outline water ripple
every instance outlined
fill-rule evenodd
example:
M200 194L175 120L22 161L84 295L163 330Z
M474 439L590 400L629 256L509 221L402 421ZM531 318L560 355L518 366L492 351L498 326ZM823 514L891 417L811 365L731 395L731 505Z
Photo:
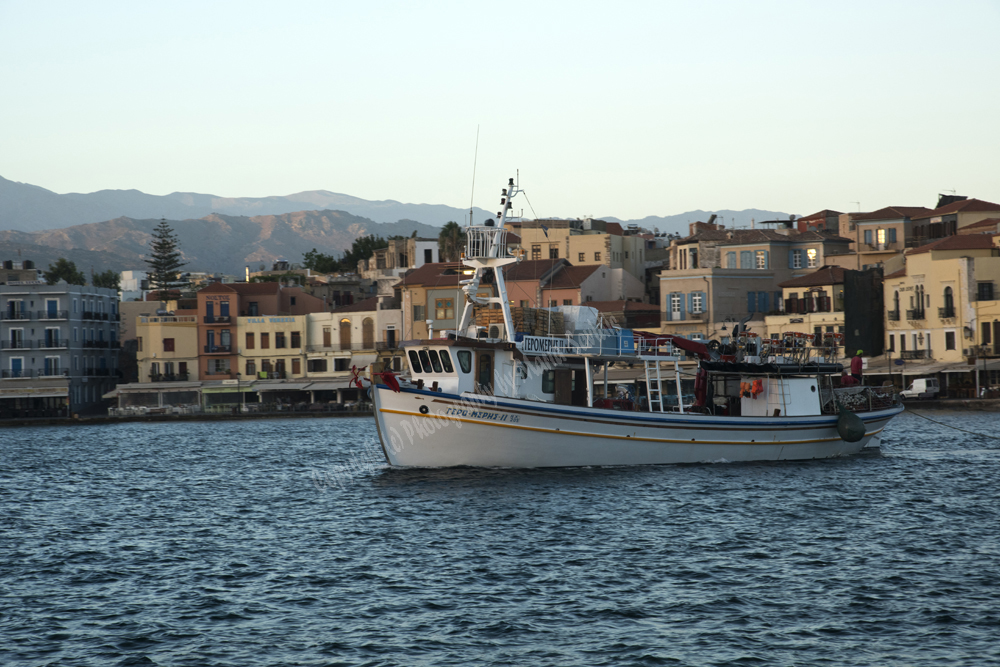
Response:
M0 662L7 665L711 665L804 664L843 665L983 665L1000 661L1000 502L1000 441L960 433L905 413L885 431L883 452L816 462L531 470L394 470L381 462L370 419L42 427L8 431L0 447ZM935 412L934 419L984 433L996 432L997 417L988 414Z

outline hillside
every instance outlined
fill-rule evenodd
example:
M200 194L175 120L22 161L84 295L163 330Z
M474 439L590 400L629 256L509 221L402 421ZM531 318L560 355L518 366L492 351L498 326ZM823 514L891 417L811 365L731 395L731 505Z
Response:
M279 258L300 262L303 254L313 248L325 253L339 255L360 236L375 234L382 236L409 235L415 230L419 236L437 237L438 227L410 221L380 224L342 211L323 210L248 217L244 216L212 215L197 219L168 220L178 237L188 270L241 274L247 264L254 270ZM56 258L65 256L86 271L144 269L151 233L160 220L120 217L109 221L38 232L0 231L0 259L18 259L32 259L43 268Z
M139 220L167 218L173 220L197 219L214 213L231 216L279 215L305 210L339 210L374 222L387 223L416 220L426 224L440 226L451 220L462 222L468 221L468 209L460 209L443 205L401 203L393 200L371 201L323 190L307 191L284 196L228 198L196 193L174 193L162 196L146 194L137 190L103 190L96 192L59 194L37 186L13 181L0 177L0 230L37 231L55 229L125 217ZM479 223L493 214L477 208L474 219Z

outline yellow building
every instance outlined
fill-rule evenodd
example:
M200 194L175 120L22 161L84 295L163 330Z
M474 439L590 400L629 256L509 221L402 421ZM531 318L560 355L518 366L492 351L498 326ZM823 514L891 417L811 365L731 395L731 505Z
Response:
M387 297L371 297L355 304L343 307L329 313L316 313L308 316L307 372L310 378L329 377L351 377L351 367L363 368L375 364L390 366L394 371L401 371L406 365L398 347L402 339L402 313L400 309L382 307L391 304L392 299Z
M138 381L145 382L185 381L198 379L198 333L196 311L185 311L181 310L172 315L140 316L136 317L135 332L137 347Z
M814 334L835 333L844 333L844 268L837 266L825 266L813 273L781 283L783 312L765 317L766 335L776 337L789 332Z
M646 239L637 234L628 233L617 223L591 219L577 220L527 220L511 227L520 237L520 243L527 260L566 259L575 266L594 265L603 265L613 269L621 268L640 280L645 281Z
M237 318L237 328L239 339L235 343L238 349L238 371L247 379L289 379L305 377L307 315L265 315Z
M949 362L952 366L939 372L968 372L971 368L962 368L975 353L974 346L984 344L983 323L990 321L989 335L992 342L993 335L992 318L980 321L980 317L991 318L995 312L990 303L995 293L995 285L1000 279L1000 250L994 245L992 235L960 235L946 237L912 250L906 254L904 268L885 276L884 296L887 315L886 330L886 350L902 359Z

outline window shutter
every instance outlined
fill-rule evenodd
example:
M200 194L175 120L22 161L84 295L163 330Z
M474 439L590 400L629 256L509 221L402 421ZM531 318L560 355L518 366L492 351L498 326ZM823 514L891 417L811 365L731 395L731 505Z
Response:
M687 294L688 306L688 312L694 313L694 297L695 293L694 292Z
M774 291L774 303L773 307L775 311L782 311L782 291Z
M760 313L765 313L769 312L768 296L768 292L758 292L758 305Z
M701 299L701 311L706 313L708 312L707 293L705 292L699 292Z
M747 307L748 313L755 313L756 297L756 292L747 292Z
M679 293L680 309L680 320L685 320L685 296L683 293Z
M794 250L790 249L788 251L788 268L790 269L794 267Z
M769 269L770 268L769 259L769 251L765 250L764 252L765 262L765 269Z

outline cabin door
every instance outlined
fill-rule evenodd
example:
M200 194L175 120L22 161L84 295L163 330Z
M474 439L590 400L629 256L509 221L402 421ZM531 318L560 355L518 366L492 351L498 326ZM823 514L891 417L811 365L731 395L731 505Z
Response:
M477 393L493 394L493 354L486 352L478 352L477 382Z

